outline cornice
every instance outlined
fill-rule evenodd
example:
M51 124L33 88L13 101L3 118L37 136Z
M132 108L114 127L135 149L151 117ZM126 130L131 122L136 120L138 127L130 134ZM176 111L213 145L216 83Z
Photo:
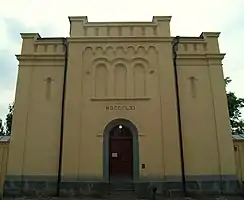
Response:
M188 54L178 53L177 55L177 59L206 59L206 58L205 54Z
M46 45L62 45L63 44L61 40L56 40L58 39L54 40L56 39L52 40L48 40L42 39L44 40L36 40L34 44L39 45L41 44Z
M93 43L98 43L116 42L172 42L172 38L170 37L109 37L103 36L105 37L72 37L68 38L68 42L72 43L73 42Z
M209 59L222 59L220 60L224 59L224 58L226 54L223 53L219 54L208 54L207 52L206 57Z
M38 62L34 62L34 63L30 61L28 62L22 63L17 66L22 67L51 67L49 66L54 67L64 67L63 61L62 63L52 63L46 62L48 63Z
M35 61L39 60L46 61L53 60L51 61L56 60L64 60L64 54L26 54L24 55L16 55L17 60L20 61L35 60Z
M124 101L139 100L149 100L152 98L150 97L128 97L124 98L116 97L109 97L101 98L93 97L89 100L94 101L116 101L114 100L119 101Z
M225 54L211 54L207 53L203 54L188 54L178 53L177 58L178 59L217 59L222 60L225 56Z
M167 22L171 21L172 16L153 16L153 21L152 19L153 23L155 21L169 21Z
M200 37L204 38L204 36L209 37L213 37L218 38L220 34L220 32L202 32L200 36Z
M206 60L201 59L203 60L191 60L191 62L190 62L186 60L177 60L177 66L191 66L195 67L204 66L208 66L209 62L205 59Z

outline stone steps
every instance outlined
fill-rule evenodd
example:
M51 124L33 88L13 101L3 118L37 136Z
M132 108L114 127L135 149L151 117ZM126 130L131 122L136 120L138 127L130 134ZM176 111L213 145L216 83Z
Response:
M111 182L110 185L110 190L115 191L134 191L134 183L130 182Z
M135 193L134 183L130 182L111 182L110 185L109 195L108 198L111 199L121 200L124 199L132 200L133 199L137 199Z

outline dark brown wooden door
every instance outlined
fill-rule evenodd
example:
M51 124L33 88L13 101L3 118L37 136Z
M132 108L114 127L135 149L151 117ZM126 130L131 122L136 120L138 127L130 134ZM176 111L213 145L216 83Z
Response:
M126 134L128 135L119 135L115 136L112 134L109 141L109 169L110 179L124 179L122 180L128 179L132 179L133 175L133 142L132 135Z

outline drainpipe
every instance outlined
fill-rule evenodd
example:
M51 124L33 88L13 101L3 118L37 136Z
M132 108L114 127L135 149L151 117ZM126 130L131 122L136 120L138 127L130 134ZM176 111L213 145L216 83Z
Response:
M182 183L182 187L184 195L185 196L187 196L186 186L185 169L184 157L183 136L182 131L181 112L180 108L179 91L178 77L177 70L177 62L176 64L177 57L177 53L180 36L176 36L173 40L172 50L173 54L173 62L175 81L176 100L177 105L178 121L179 142L180 146L180 151L181 167Z
M64 75L63 82L62 97L61 114L60 134L60 139L59 154L58 171L56 194L59 198L60 192L60 188L62 172L62 166L63 148L63 141L64 123L64 119L65 101L66 88L67 72L68 54L68 49L67 38L63 38L64 56L65 56L64 67Z

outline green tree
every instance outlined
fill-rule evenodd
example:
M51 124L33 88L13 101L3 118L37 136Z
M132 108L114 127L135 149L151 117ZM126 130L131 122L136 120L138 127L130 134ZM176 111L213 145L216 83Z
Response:
M226 92L227 96L229 112L231 128L232 130L232 134L244 134L244 121L241 117L241 110L244 106L244 99L242 98L238 98L235 94L234 92ZM226 86L232 81L229 77L226 77L225 80Z
M14 103L12 104L10 104L8 110L8 114L6 116L6 123L5 121L6 129L6 135L11 135L12 120L13 117Z
M2 119L0 119L0 136L1 136L5 135L3 123Z

